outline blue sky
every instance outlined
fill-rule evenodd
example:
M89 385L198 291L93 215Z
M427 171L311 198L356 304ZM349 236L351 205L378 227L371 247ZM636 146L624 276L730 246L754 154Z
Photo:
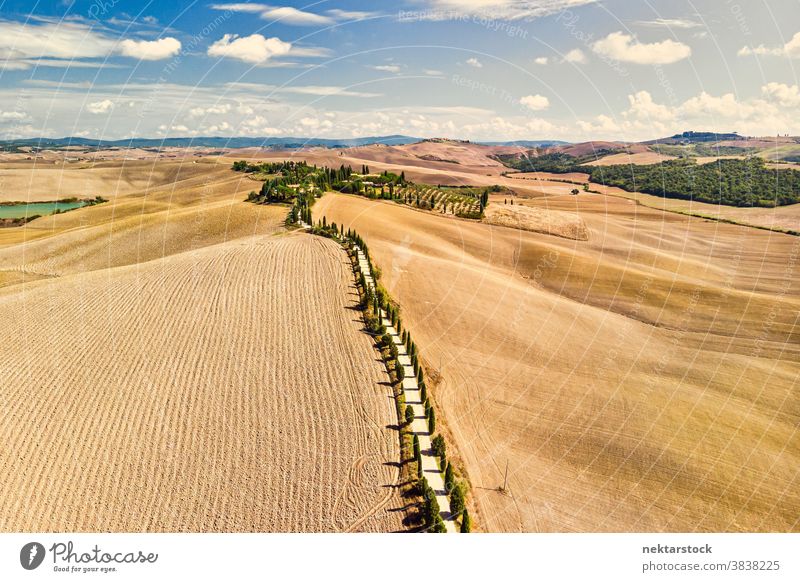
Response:
M797 0L696 0L692 1L562 0L409 0L387 3L344 1L252 3L92 1L0 2L0 136L15 137L71 135L106 138L212 135L345 137L402 133L423 137L441 136L478 140L552 139L649 139L687 129L733 131L751 135L800 134L800 93L797 70L800 60L800 12Z

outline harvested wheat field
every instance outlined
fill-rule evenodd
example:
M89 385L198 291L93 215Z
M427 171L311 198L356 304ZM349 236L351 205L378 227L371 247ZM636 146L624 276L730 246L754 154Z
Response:
M515 205L495 204L486 208L484 222L499 226L505 226L533 232L537 232L577 240L588 240L588 230L582 220L577 214L540 208L533 208L519 204Z
M390 531L403 528L394 487L399 449L396 433L386 427L397 421L384 370L349 306L355 301L348 260L334 242L304 235L278 237L254 237L136 265L67 276L0 291L0 326L6 342L1 361L3 410L0 431L5 446L0 454L0 531Z
M333 242L306 236L280 234L288 208L242 203L254 184L211 160L197 163L166 161L104 163L73 169L48 197L40 194L50 183L31 168L32 180L3 193L9 199L54 198L71 194L70 185L92 184L91 195L105 196L110 202L32 221L23 227L0 229L0 313L6 340L2 360L0 433L7 444L0 456L0 531L391 531L403 528L394 488L399 456L395 411L383 368L350 308L355 296L347 259Z
M482 530L541 532L602 531L800 531L800 411L798 393L800 362L799 238L657 211L620 198L599 195L559 196L529 201L546 208L578 214L589 231L588 241L579 241L413 211L393 203L329 194L315 205L315 215L357 230L366 240L388 290L399 301L404 320L419 346L430 378L439 382L431 390L456 456L470 477L473 511ZM509 470L508 492L499 492L507 462Z
M629 164L640 165L654 164L674 159L675 157L658 153L653 151L638 151L634 153L623 152L609 155L603 157L586 163L587 166L629 165Z

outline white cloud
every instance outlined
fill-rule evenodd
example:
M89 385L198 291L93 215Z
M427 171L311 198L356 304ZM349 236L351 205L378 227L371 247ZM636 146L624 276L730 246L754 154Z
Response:
M16 59L50 57L64 59L72 59L102 57L111 53L115 47L115 40L92 31L90 27L82 24L68 21L37 24L7 21L0 21L0 59Z
M159 133L163 135L170 134L179 133L193 135L198 135L198 131L190 131L188 127L184 125L180 124L170 125L163 124L158 127Z
M31 67L44 67L74 69L89 68L95 69L100 68L125 68L121 65L116 65L105 62L70 60L47 59L29 59L22 61L9 61L16 63L30 66Z
M549 100L547 97L537 94L535 95L529 95L525 96L520 99L520 103L526 107L534 111L539 111L547 109L550 105Z
M483 65L478 59L473 57L474 58L471 58L467 59L466 63L471 66L477 68L481 68L484 66Z
M781 47L777 47L769 48L762 44L757 47L750 47L746 46L738 51L738 56L748 56L752 55L765 56L784 56L790 58L800 58L800 32L798 32L785 44Z
M433 76L440 76L444 74L443 71L438 70L434 69L426 69L423 71L426 75Z
M288 6L274 6L256 3L230 3L226 4L212 4L211 9L235 12L258 14L262 19L281 23L286 25L307 26L326 26L331 25L338 21L357 21L375 16L374 12L360 11L352 11L337 9L326 10L325 15L302 10Z
M778 102L782 107L800 107L800 88L796 85L789 85L773 82L771 82L761 87L762 94L771 99Z
M228 122L224 121L222 123L216 124L203 128L205 133L212 134L217 134L221 132L231 131L232 127Z
M207 51L209 56L224 58L232 58L254 64L260 64L265 63L275 56L282 56L288 54L292 47L291 43L283 41L276 37L266 38L262 35L256 34L245 37L229 34L225 34L222 38L211 45Z
M324 96L340 96L370 98L384 96L380 93L358 91L341 86L305 85L278 85L254 83L232 82L225 85L231 90L242 90L250 93L257 92L262 95L266 93L279 94L294 94ZM249 109L252 114L252 108L245 106Z
M5 121L6 120L17 121L27 119L27 114L22 112L16 111L2 111L0 114L0 119Z
M262 19L277 21L283 24L288 24L301 26L328 25L335 23L332 18L321 15L303 11L297 9L292 7L277 7L264 10L260 15Z
M703 91L698 96L690 98L681 105L680 110L684 116L695 117L738 119L745 119L750 117L757 113L757 105L739 101L732 93L724 94L718 97Z
M531 20L580 6L594 3L597 0L429 0L430 9L410 12L401 14L401 21L410 22L416 20L449 20L476 17L493 21L508 20Z
M144 60L159 60L171 57L179 53L182 44L176 39L171 37L167 37L152 41L137 41L128 39L120 41L119 50L121 55Z
M263 4L251 3L228 3L226 4L212 4L211 8L216 10L249 13L259 13L271 7Z
M355 91L344 87L334 86L309 86L288 86L275 88L275 92L286 93L321 96L339 96L369 98L379 97L384 96L379 93Z
M17 60L19 61L11 60L0 60L0 70L12 71L25 70L30 69L32 65L30 61L26 60Z
M669 39L659 42L647 44L638 42L633 36L620 32L610 33L606 38L596 41L591 48L597 53L618 61L649 65L674 63L689 57L691 53L691 49L688 45Z
M675 118L675 113L669 107L655 103L650 93L646 91L640 91L633 95L628 95L630 107L623 115L627 117L633 117L640 120L647 121L668 121Z
M534 64L543 66L548 64L549 60L548 57L538 57L533 60Z
M564 61L569 63L578 64L583 64L587 62L586 56L582 50L576 48L568 52L564 57Z
M90 103L85 107L89 113L97 115L109 113L114 107L114 103L108 99L104 100Z
M700 23L692 20L679 18L673 19L658 18L648 21L640 21L636 23L642 26L649 26L656 27L661 26L669 28L688 29L697 28L703 25Z
M226 114L230 112L232 108L231 104L215 104L208 107L196 107L191 109L189 113L190 117L202 117L215 114L220 115Z
M372 66L373 69L379 71L393 73L400 73L401 67L397 65L378 65L376 66Z
M622 130L615 120L607 115L598 115L591 121L586 121L578 120L577 125L583 132L591 135L592 136L607 137L613 134L617 134Z
M180 51L180 41L170 37L153 41L142 41L113 38L81 22L66 20L53 21L41 19L35 22L26 22L0 21L0 61L4 61L0 66L6 70L24 70L36 66L72 68L80 68L112 66L105 63L81 61L80 59L105 58L118 54L124 56L148 60L167 58Z
M351 11L339 9L332 9L325 12L330 16L338 21L357 21L376 17L378 14L374 12L360 11Z
M498 135L505 140L521 139L550 136L562 133L564 129L545 119L536 118L525 121L504 118L496 116L489 120L476 123L463 125L459 124L459 128L468 136L486 139L498 139Z

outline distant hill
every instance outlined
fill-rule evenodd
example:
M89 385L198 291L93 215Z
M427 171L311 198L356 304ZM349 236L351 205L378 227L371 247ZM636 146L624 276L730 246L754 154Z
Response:
M375 144L400 145L418 142L422 138L398 135L345 139L330 139L299 137L218 137L166 138L136 138L117 140L108 140L90 139L78 137L21 139L0 141L0 147L6 149L22 147L33 147L55 149L72 146L95 148L150 148L171 147L242 148L261 147L287 149L306 147L319 147L338 148L355 147Z
M518 140L514 141L497 141L475 142L480 145L497 146L506 146L530 148L544 148L565 145L569 145L570 142L555 140Z
M167 138L136 138L116 140L104 140L78 137L17 139L11 140L0 140L0 148L8 150L23 147L30 147L46 149L57 149L73 146L102 149L113 148L127 148L198 147L222 149L227 148L231 149L259 147L277 149L294 149L306 147L349 148L376 144L391 145L403 145L426 141L422 138L403 135L391 135L354 138L331 139L304 137L222 137L214 136ZM535 141L487 142L478 142L482 145L532 147L544 147L567 143L553 140Z
M668 137L650 141L642 142L646 144L686 144L695 143L716 142L730 140L737 140L748 139L735 132L727 133L706 132L686 131L685 132Z

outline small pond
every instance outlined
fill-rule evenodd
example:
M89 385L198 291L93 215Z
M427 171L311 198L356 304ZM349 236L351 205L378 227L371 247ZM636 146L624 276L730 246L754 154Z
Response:
M85 206L91 203L91 200L76 200L78 201L60 202L41 202L0 205L0 219L18 219L38 215L43 216L52 214L58 211L64 211L71 210Z

